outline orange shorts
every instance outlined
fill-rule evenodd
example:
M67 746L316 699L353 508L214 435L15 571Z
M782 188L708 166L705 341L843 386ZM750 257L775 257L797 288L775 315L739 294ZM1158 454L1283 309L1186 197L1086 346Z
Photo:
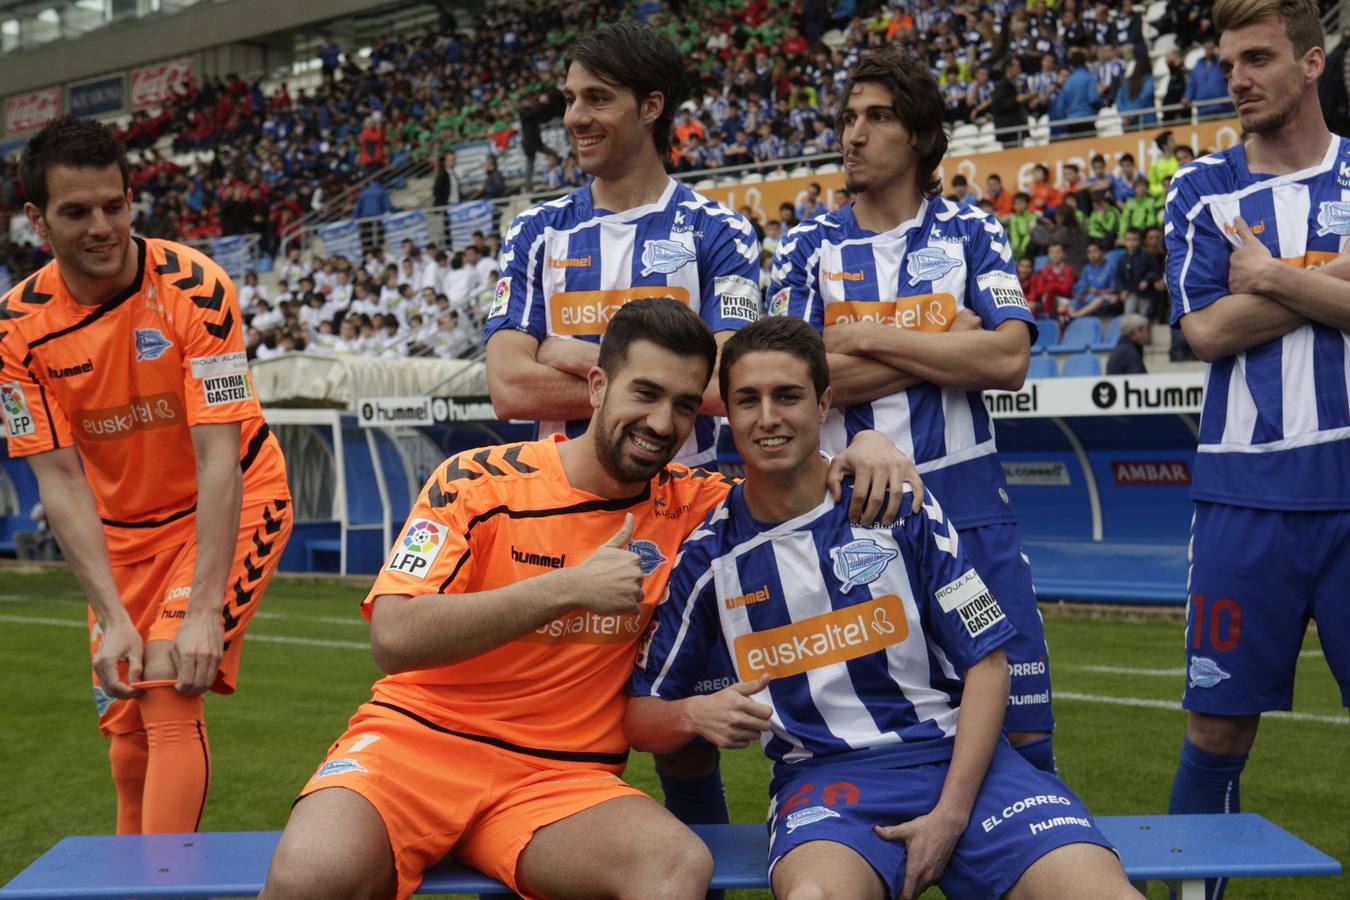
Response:
M293 525L293 508L289 500L256 501L246 497L241 510L235 553L226 584L226 597L223 611L225 648L220 668L211 690L227 694L235 691L245 631L278 564ZM184 542L149 558L111 567L113 578L125 607L144 641L171 640L176 636L188 604L193 579L197 542L194 528L187 528ZM130 733L144 728L137 701L115 700L103 691L97 675L93 674L94 696L99 715L99 728L105 735ZM91 608L88 612L91 658L96 655L103 635Z
M611 769L581 764L558 764L439 731L400 712L369 703L361 705L342 737L332 745L323 764L300 793L301 798L321 789L341 787L354 791L375 806L388 831L397 871L397 897L402 900L415 894L424 872L448 854L511 887L518 895L527 896L517 882L517 861L536 830L612 799L647 795L625 783Z

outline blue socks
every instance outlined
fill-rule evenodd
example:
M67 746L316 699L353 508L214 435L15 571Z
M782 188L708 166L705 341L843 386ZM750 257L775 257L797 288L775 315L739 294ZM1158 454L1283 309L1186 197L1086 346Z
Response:
M1247 760L1247 755L1227 756L1210 753L1193 745L1187 739L1183 739L1179 765L1175 777L1169 807L1169 814L1202 813L1236 813L1240 811L1240 776ZM1208 900L1221 900L1227 879L1210 879L1206 881L1205 895Z
M730 820L726 797L720 774L720 768L714 768L712 772L699 778L679 778L657 771L664 796L664 806L685 824L728 824Z
M1020 745L1012 745L1014 749L1025 759L1038 769L1053 774L1057 774L1057 768L1053 750L1052 735L1048 735Z

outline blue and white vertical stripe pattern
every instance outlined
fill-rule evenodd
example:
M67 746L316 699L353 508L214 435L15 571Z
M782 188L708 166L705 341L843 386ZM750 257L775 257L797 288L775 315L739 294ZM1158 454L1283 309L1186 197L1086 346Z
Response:
M852 526L846 517L850 490L837 505L827 496L814 510L771 527L750 518L740 484L681 548L664 598L644 639L629 690L632 695L676 699L693 695L710 659L730 665L740 682L754 681L767 667L786 666L754 699L772 706L771 730L763 736L764 753L777 762L792 763L849 752L882 750L908 765L948 758L957 723L965 670L1016 634L962 552L956 531L930 493L922 510L889 528ZM810 651L814 640L832 644L824 659ZM851 634L856 650L840 651ZM750 646L766 647L759 657L750 656ZM835 641L822 636L833 627Z
M531 208L517 217L506 235L500 260L501 277L485 328L485 340L501 329L523 330L539 340L558 335L599 343L611 313L630 299L666 293L655 289L669 287L673 296L686 300L715 332L737 330L757 318L761 307L757 236L748 221L737 213L672 180L655 203L615 213L594 208L588 186L562 198ZM715 419L700 415L693 434L675 460L690 466L705 465L715 459ZM539 422L538 437L563 431L571 438L585 431L587 420Z
M1296 510L1350 509L1350 336L1333 327L1310 321L1283 336L1208 365L1193 484L1196 499L1261 508ZM1350 141L1334 135L1321 161L1308 169L1279 176L1252 174L1242 145L1195 160L1175 173L1168 195L1164 226L1173 324L1228 295L1228 258L1240 243L1233 222L1240 215L1273 256L1299 268L1321 265L1345 251L1350 240Z
M795 227L776 249L767 311L804 318L819 331L836 320L847 303L852 320L894 322L887 314L898 298L934 297L919 313L923 330L941 330L960 308L976 312L990 331L1011 320L1024 321L1034 342L1035 325L1021 289L1005 231L996 219L975 208L963 209L941 198L925 201L916 217L883 234L862 230L849 207ZM877 429L892 439L925 476L968 463L960 472L952 471L936 485L960 527L1014 521L1014 515L1000 491L1004 486L991 420L980 393L925 383L874 401L832 410L821 434L822 449L835 455L861 430ZM876 316L860 304L878 304Z

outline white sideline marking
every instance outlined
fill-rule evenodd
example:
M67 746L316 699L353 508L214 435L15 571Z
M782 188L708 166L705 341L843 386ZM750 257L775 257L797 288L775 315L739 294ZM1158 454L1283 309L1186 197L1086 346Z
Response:
M1174 711L1183 711L1180 703L1166 700L1095 695L1055 690L1052 697L1056 700L1062 700ZM1350 725L1350 716L1338 716L1286 711L1273 711L1262 714L1263 718L1272 718L1340 725Z
M297 645L348 649L368 649L370 645L366 642L283 636L249 633L247 639L253 641L293 644ZM40 625L74 627L87 630L87 625L83 622L67 619L10 615L0 615L0 622Z
M1099 665L1086 665L1082 666L1070 666L1064 667L1072 671L1077 671L1097 673L1130 675L1180 677L1186 675L1186 670L1182 668L1170 668L1154 669Z

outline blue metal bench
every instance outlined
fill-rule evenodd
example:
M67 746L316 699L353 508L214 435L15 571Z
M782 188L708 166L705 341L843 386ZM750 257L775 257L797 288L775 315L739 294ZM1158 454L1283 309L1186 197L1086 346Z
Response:
M0 890L0 900L38 900L43 897L74 900L120 900L124 898L187 898L256 896L263 884L280 832L227 832L180 835L65 837ZM1098 825L1119 850L1127 875L1138 885L1149 880L1163 880L1179 890L1182 900L1202 898L1204 878L1340 875L1341 863L1256 814L1224 815L1098 817ZM767 888L766 870L767 834L762 825L694 826L713 851L715 862L713 888ZM433 894L504 892L501 884L448 859L427 872L419 892Z

